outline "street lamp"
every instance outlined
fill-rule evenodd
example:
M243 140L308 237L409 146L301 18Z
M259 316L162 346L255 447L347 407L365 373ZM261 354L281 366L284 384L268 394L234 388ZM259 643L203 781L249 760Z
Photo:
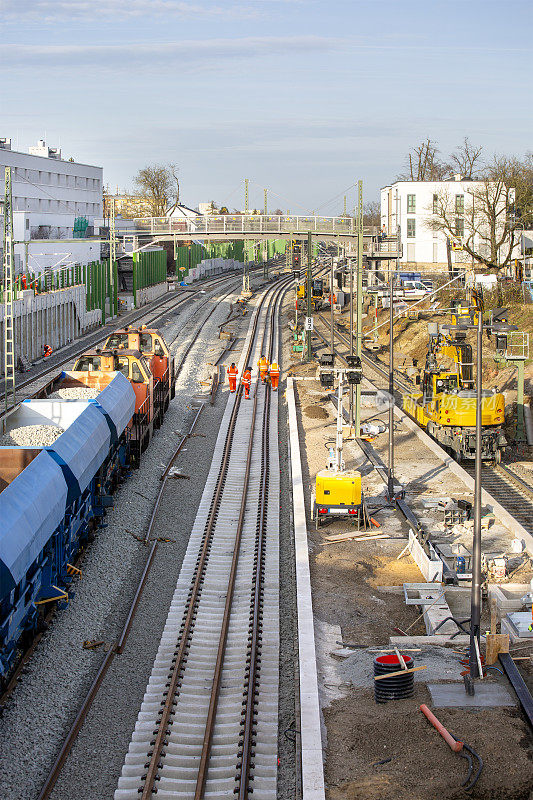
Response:
M465 686L467 693L472 696L475 692L473 679L481 677L480 639L481 597L481 506L482 484L482 338L483 328L488 327L496 333L502 333L517 330L517 326L501 323L494 323L489 326L483 326L483 311L477 308L477 324L442 325L442 328L451 332L475 329L477 333L476 374L476 429L475 434L476 448L475 457L474 516L472 562L471 608L469 652L469 673L465 678Z

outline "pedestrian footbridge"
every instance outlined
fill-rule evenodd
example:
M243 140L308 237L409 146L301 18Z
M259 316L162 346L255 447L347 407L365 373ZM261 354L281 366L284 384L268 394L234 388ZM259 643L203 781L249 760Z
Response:
M310 216L242 214L234 215L204 215L186 218L164 217L138 218L134 219L135 231L128 231L128 235L151 235L159 240L170 239L184 240L197 239L223 240L232 239L273 239L288 238L303 239L310 233L324 240L349 240L357 237L357 222L351 217L332 217Z

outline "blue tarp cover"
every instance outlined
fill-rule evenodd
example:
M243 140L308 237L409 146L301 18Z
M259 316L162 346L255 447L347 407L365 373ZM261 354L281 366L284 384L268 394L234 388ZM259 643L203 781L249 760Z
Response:
M0 494L0 598L6 595L24 576L29 567L37 557L64 517L67 494L67 488L61 468L57 465L46 451L42 451Z

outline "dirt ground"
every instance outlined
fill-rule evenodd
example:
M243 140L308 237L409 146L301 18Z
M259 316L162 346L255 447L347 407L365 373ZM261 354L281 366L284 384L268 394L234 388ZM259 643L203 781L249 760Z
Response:
M311 573L319 681L325 730L325 774L328 800L451 800L467 796L460 785L467 772L467 762L452 752L420 712L419 703L432 704L426 683L453 682L462 686L460 654L452 648L432 647L414 654L415 665L428 664L428 670L415 673L415 693L411 699L379 705L374 702L372 669L376 649L390 647L389 637L396 635L394 628L409 629L409 635L424 635L426 631L417 606L406 606L401 588L403 583L425 581L411 557L396 558L405 546L408 528L404 518L385 504L382 479L353 443L345 448L346 467L361 467L365 494L381 527L372 531L389 537L373 541L329 543L326 537L350 530L349 522L335 521L316 532L314 522L308 520ZM486 766L470 797L486 800L533 800L532 737L516 706L490 709L440 709L435 713L448 728L482 755ZM310 493L317 470L325 468L327 438L335 435L335 419L318 381L297 381L297 391L304 485ZM418 440L406 436L397 451L397 472L420 504L423 497L446 493L459 488L435 467ZM291 374L314 377L316 365L299 365L295 360ZM505 681L494 673L485 680L493 683Z

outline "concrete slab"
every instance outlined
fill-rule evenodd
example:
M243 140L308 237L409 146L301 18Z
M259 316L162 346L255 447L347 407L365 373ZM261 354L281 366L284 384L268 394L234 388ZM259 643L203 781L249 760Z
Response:
M467 696L464 685L450 684L427 684L431 695L433 707L438 708L448 707L467 708L478 708L510 706L515 706L516 702L506 688L498 684L477 681L475 687L475 696Z
M298 636L299 658L301 754L301 767L302 795L305 800L325 800L321 724L322 715L320 710L310 575L304 493L293 379L288 378L286 392L289 421L289 440L291 467L295 545Z

